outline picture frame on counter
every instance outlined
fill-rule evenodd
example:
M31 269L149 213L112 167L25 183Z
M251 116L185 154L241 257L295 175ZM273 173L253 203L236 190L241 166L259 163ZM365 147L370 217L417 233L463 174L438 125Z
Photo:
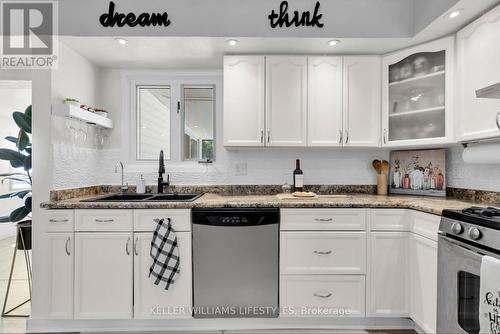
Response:
M390 156L390 183L389 190L390 194L398 194L424 196L446 197L446 154L444 149L434 149L430 150L419 150L391 151Z

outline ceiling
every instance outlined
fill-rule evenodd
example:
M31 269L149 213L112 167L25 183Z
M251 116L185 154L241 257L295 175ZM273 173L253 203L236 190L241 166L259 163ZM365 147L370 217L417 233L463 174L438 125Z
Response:
M396 38L392 37L360 38L339 38L341 42L333 47L326 43L336 36L329 38L291 37L269 37L265 38L228 36L224 37L173 37L157 36L153 37L135 36L124 36L128 41L127 45L121 45L115 41L115 37L101 36L86 37L68 36L60 36L60 41L67 45L100 67L111 68L162 68L166 69L191 68L222 68L222 55L227 54L236 54L240 53L251 54L277 54L282 53L297 54L385 54L403 48L452 34L483 13L494 6L499 4L500 0L462 0L455 3L452 7L446 8L444 12L429 22L425 22L431 17L435 17L435 12L425 16L425 10L430 2L448 1L450 0L415 0L415 6L420 3L419 16L414 16L416 29L420 31L413 37ZM462 9L462 15L450 20L444 15L456 9ZM228 38L236 38L238 42L237 46L229 46L226 42Z

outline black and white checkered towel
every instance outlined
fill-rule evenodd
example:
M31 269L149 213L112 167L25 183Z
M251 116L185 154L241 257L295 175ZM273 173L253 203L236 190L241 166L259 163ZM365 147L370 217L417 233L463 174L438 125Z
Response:
M150 268L149 275L153 280L155 285L165 284L165 290L168 290L170 286L174 283L180 271L179 266L179 254L176 234L172 227L170 218L164 219L156 219L157 225L152 238L151 243L150 255L153 259L153 263Z

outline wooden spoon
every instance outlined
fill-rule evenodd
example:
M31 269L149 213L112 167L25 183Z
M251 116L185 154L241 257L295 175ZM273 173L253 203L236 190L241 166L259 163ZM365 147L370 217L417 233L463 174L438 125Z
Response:
M382 162L379 160L374 160L372 163L373 168L377 171L378 174L381 174L382 168Z
M389 170L389 162L385 160L383 160L382 163L381 170L382 168L382 173L384 174L388 174Z

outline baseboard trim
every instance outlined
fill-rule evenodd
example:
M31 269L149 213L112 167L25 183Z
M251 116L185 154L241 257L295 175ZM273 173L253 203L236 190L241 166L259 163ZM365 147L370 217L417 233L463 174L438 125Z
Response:
M343 330L415 330L415 323L410 318L331 318L327 319L321 318L279 318L275 319L199 319L165 320L53 320L31 319L27 320L27 333L91 332L160 332L164 333L169 331L182 332L210 331L253 330L275 330L279 329L286 330L313 330L318 329Z

